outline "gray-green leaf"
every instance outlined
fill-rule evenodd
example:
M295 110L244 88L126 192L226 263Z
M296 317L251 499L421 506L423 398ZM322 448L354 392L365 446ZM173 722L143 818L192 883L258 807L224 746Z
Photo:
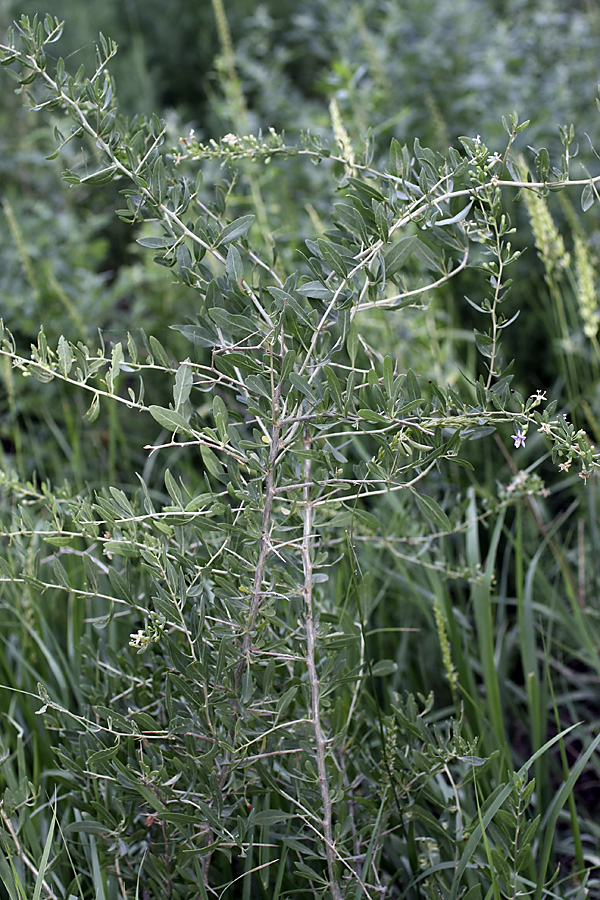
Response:
M154 405L150 405L149 411L153 418L163 427L172 432L180 430L187 434L194 434L185 418L179 412L169 409Z

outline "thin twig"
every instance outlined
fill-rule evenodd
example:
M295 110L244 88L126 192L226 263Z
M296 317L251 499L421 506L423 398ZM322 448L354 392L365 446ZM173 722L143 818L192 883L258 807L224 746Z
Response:
M265 495L262 516L260 545L258 559L255 571L247 630L242 644L242 658L237 666L236 675L236 693L239 690L244 672L248 663L256 620L265 592L263 586L267 559L272 546L270 537L273 502L275 494L275 463L280 447L280 425L274 424L270 437L270 449L265 481ZM275 393L273 401L273 416L275 420L278 409L281 390L280 385Z
M461 271L466 268L469 256L469 251L467 247L460 264L437 280L412 290L403 292L396 295L378 300L361 303L354 307L351 312L352 319L357 313L368 309L393 307L393 304L413 296L416 296L435 289L446 283Z

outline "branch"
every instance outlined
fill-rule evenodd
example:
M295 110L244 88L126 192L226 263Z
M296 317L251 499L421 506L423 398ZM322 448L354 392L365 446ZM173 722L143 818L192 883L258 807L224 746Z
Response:
M243 675L249 660L256 620L265 592L263 588L267 559L272 546L270 537L273 502L275 494L275 463L280 447L280 424L275 424L271 432L269 457L265 479L265 498L262 516L260 546L257 564L255 572L248 624L242 647L242 658L237 666L235 683L236 693L240 688ZM279 394L279 388L274 399L274 406L278 404Z
M304 461L304 478L303 497L304 501L302 555L304 575L304 585L302 592L305 608L306 650L306 661L311 691L311 706L313 729L316 744L317 768L323 807L323 830L332 900L341 900L340 888L335 876L334 865L335 858L332 825L332 806L326 765L325 750L326 741L320 718L320 710L319 681L315 661L315 646L316 642L313 609L313 569L311 557L311 543L313 536L313 507L310 499L311 481L311 460L307 457ZM304 451L311 452L311 442L307 425L304 425Z
M367 309L376 308L382 308L394 307L393 305L407 298L421 294L434 289L446 283L457 274L461 271L466 268L469 256L469 249L467 248L459 265L436 281L412 290L408 291L389 297L374 301L362 302L351 310L352 318L359 312Z

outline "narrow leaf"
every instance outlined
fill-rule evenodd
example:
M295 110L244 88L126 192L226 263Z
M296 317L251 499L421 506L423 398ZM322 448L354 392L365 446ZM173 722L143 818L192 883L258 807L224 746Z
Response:
M93 423L97 418L99 414L100 410L100 406L99 395L95 394L93 398L90 406L86 413L84 414L83 419L86 423Z
M175 379L175 384L173 388L173 394L175 409L177 412L188 401L193 384L193 374L188 357L178 368Z
M415 250L417 243L417 238L413 236L402 239L392 246L385 255L384 259L386 272L386 275L391 278L400 271L409 257Z
M115 554L120 556L132 558L139 556L139 548L134 545L128 540L121 541L106 541L104 545L104 549L107 554Z
M444 531L451 532L452 526L446 514L436 501L426 495L414 492L414 496L418 506L423 515L437 527L441 527Z
M68 376L72 366L73 360L73 355L68 342L63 335L61 335L58 342L58 347L59 367L61 372L64 376Z
M175 432L180 429L187 434L192 434L193 432L185 418L179 413L173 410L151 404L149 411L153 418L163 427L170 431Z
M584 212L588 210L593 204L595 200L594 192L591 184L587 184L584 188L582 193L581 200L581 205Z
M201 446L200 450L203 462L208 472L215 477L220 479L225 473L222 464L214 452L205 446Z
M165 238L161 237L147 237L143 238L140 238L135 241L142 247L153 249L160 249L165 248L166 244Z
M215 246L218 247L222 246L245 235L251 227L255 217L254 215L247 215L239 218L225 227L218 238Z
M235 246L230 246L228 250L226 262L226 272L229 279L233 282L239 282L243 280L244 274L243 262L240 254Z
M158 363L166 368L170 368L170 365L168 357L164 348L158 339L152 335L149 335L149 341L150 347L153 354Z

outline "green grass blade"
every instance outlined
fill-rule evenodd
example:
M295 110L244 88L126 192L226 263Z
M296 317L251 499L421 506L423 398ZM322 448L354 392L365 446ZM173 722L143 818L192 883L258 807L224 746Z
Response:
M539 859L538 872L538 882L533 900L541 900L545 877L551 854L554 839L556 823L561 810L572 793L575 784L590 759L600 744L600 734L598 734L585 751L579 758L571 770L569 777L557 792L546 814L544 825L544 837ZM566 732L562 732L558 737L562 738Z
M0 851L0 881L4 886L9 896L10 900L27 900L27 898L19 877L15 869L12 858L6 858L4 851Z
M491 537L481 583L473 585L472 592L474 614L476 623L480 662L483 672L484 682L487 696L488 716L492 731L491 742L486 742L488 753L500 748L504 754L506 764L510 756L505 736L500 690L494 652L494 625L492 611L492 577L494 573L498 546L503 527L505 510L501 510L496 521ZM469 523L466 548L468 566L473 569L482 565L479 541L475 495L472 490L469 506Z
M100 863L95 837L90 833L89 842L90 852L96 900L107 900L106 895L104 877L105 870Z
M487 828L494 816L508 798L513 788L513 783L508 783L502 789L486 811L481 822L477 825L467 843L456 867L455 875L448 900L456 900L462 877L471 859L476 848L483 836L483 829ZM568 733L578 726L576 724L569 727L548 741L535 753L527 761L517 773L519 777L524 777L538 758ZM600 735L597 740L600 741Z
M362 870L363 879L367 880L369 870L376 848L376 842L379 836L379 832L383 810L387 806L386 801L387 786L382 797L377 816L372 829L372 836L365 855ZM364 893L364 884L359 881L354 896L354 900L361 900Z
M45 882L44 875L48 864L56 822L56 809L54 809L53 814L40 863L33 894L32 900L40 900L42 888L47 886Z

